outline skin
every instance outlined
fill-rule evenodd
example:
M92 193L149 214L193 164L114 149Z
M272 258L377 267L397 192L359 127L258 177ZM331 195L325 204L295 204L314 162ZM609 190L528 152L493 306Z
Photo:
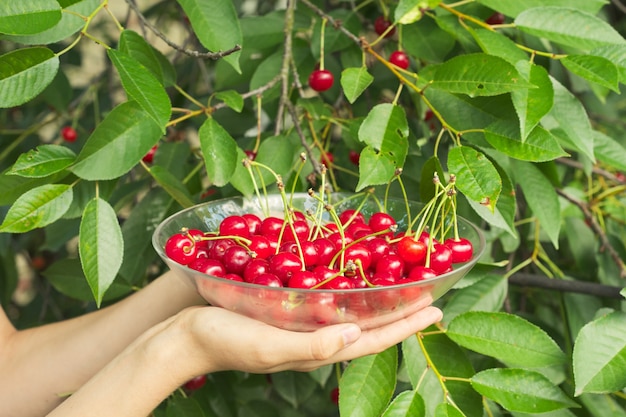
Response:
M282 330L219 308L206 306L189 283L168 272L131 296L111 306L77 318L21 331L15 329L0 308L0 403L5 416L18 416L146 416L172 392L194 376L224 370L237 370L255 373L268 373L285 370L309 371L324 365L380 352L441 319L441 310L428 306L414 314L389 325L366 331L353 324L340 324L305 333ZM281 343L261 343L267 340L281 340Z

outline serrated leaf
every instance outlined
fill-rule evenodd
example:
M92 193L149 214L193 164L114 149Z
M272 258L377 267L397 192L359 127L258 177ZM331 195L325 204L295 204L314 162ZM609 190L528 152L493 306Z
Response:
M217 186L222 186L227 184L235 171L238 162L237 157L237 144L228 132L216 121L211 117L207 118L198 131L199 138L208 178L211 182Z
M388 160L396 166L393 168L401 168L404 164L408 150L408 137L409 133L408 124L405 112L402 107L387 103L377 105L371 109L359 128L358 135L359 140L374 149L378 151L380 155Z
M43 47L34 47L15 50L0 56L0 108L8 108L20 105L31 100L45 89L54 79L59 67L59 59L50 49Z
M529 368L562 365L565 361L565 355L553 339L541 328L516 315L500 312L483 312L473 311L459 315L450 322L446 333L450 338L461 346L487 356L491 356L512 367L516 366Z
M399 0L394 12L394 21L402 25L409 25L419 20L423 17L423 13L422 8L420 2L413 0Z
M41 273L51 285L59 292L72 298L83 301L88 302L93 300L93 295L84 275L79 259L72 259L66 258L53 263ZM133 290L131 286L123 283L113 282L106 293L104 294L103 301L113 300L124 296L128 294Z
M34 229L43 227L59 219L67 211L71 204L73 196L71 186L66 184L46 184L34 188L21 195L9 209L5 218L0 227L0 233L4 232L13 233L23 233Z
M498 403L507 410L531 413L541 413L564 408L577 407L576 403L544 376L537 372L519 369L503 368L492 368L480 372L470 378L472 387L482 395Z
M474 53L454 57L440 65L436 68L432 82L430 87L444 90L453 93L465 94L471 97L500 95L519 89L535 88L533 85L524 80L515 67L502 58L482 53Z
M382 417L403 417L407 416L416 417L425 417L425 408L424 401L420 394L416 391L410 390L402 392L396 396L387 408L382 415Z
M74 165L69 169L80 178L94 181L118 178L126 173L135 166L158 141L161 136L161 127L134 101L122 103L113 109L96 128L90 136L79 154Z
M626 45L609 45L595 48L588 53L592 55L606 58L611 62L618 67L619 75L619 79L621 83L626 83Z
M22 0L20 1L5 1L0 4L0 33L15 35L28 35L41 32L53 26L60 20L62 15L60 6L58 2L54 0Z
M411 56L417 57L428 62L437 63L443 62L455 45L455 41L454 37L437 25L435 21L431 19L422 19L419 24L413 25L406 25L402 27L402 45L405 51Z
M339 389L342 394L339 398L339 409L342 416L380 416L392 397L396 384L396 372L398 353L395 345L380 353L367 356L353 360L345 370L339 382Z
M70 149L64 146L50 144L45 145L41 145L21 155L8 173L11 175L18 175L23 177L36 178L46 177L63 170L72 164L76 158L76 154Z
M566 6L593 14L597 13L606 3L606 0L518 0L514 1L506 0L476 0L480 3L494 10L497 10L508 16L514 17L526 10L542 6Z
M60 182L65 177L70 174L69 171L65 170L44 178L31 178L12 175L8 175L8 169L0 175L0 206L11 205L22 195L28 191L34 188L42 185Z
M195 204L185 185L166 169L158 165L154 165L150 170L150 173L159 185L175 200L184 208L192 207Z
M80 225L79 242L79 252L82 268L97 305L101 304L104 294L113 282L122 263L123 257L123 239L119 223L115 212L108 202L99 198L95 198L88 203L84 210Z
M129 99L136 101L161 129L164 134L166 125L169 120L171 113L171 105L169 97L160 81L139 62L129 55L117 50L109 49L107 53L117 70L122 82L122 85Z
M172 65L162 53L147 42L142 36L135 32L127 29L121 32L118 49L125 54L133 58L151 72L162 85L169 86L175 84L176 80L176 71Z
M568 55L559 61L571 72L583 78L590 82L598 84L618 93L620 92L619 87L619 75L617 66L612 62L605 58L597 56L587 55Z
M369 146L367 146L361 150L359 161L359 180L355 191L359 191L369 186L376 185L386 184L392 179L396 172L396 165L393 160Z
M344 93L347 99L350 103L354 103L356 100L367 88L374 80L373 76L368 72L366 66L359 67L347 68L342 71L340 82Z
M521 139L518 127L506 120L499 120L489 125L485 130L485 139L497 150L516 159L535 162L550 161L560 157L568 156L568 153L563 150L558 141L551 133L540 126L536 126L529 134L525 141Z
M53 27L38 33L31 35L26 35L6 36L6 40L22 44L31 45L44 45L56 43L63 40L77 32L86 25L83 16L90 16L100 4L100 0L83 0L74 2L70 5L62 5L65 12L62 15L60 20Z
M573 366L575 382L575 395L580 395L584 393L608 393L623 390L626 386L626 374L624 370L626 366L626 313L619 311L605 315L585 325L579 332L574 345L573 356Z
M244 103L243 97L237 92L233 90L229 90L225 91L222 91L215 94L216 98L223 101L227 106L239 113L242 111Z
M296 409L307 400L314 391L316 386L315 381L306 373L290 371L285 371L272 374L272 384L278 395L290 404Z
M182 7L190 21L195 33L201 44L211 52L217 52L229 50L242 44L243 37L235 8L231 0L215 0L208 2L201 0L177 0ZM239 73L241 72L239 62L240 50L223 58L228 63Z
M504 59L513 65L517 65L518 62L522 61L529 62L529 58L527 54L518 47L512 39L499 32L486 29L478 29L474 30L470 28L470 32L474 37L481 48L486 54L497 56Z
M459 146L450 150L448 157L448 169L450 173L456 175L456 187L469 198L482 204L488 207L493 211L499 196L502 189L502 181L497 170L491 162L485 155L471 147L465 146Z
M593 149L593 141L594 135L588 115L580 100L555 79L551 77L554 90L554 104L549 114L558 122L560 127L575 148L593 161L595 160Z
M508 290L508 282L504 276L499 274L488 274L475 283L467 287L456 290L443 308L445 322L449 322L461 314L470 311L478 311L495 312L500 310L506 297Z
M525 142L528 136L550 110L553 106L554 96L553 88L547 71L544 67L525 61L520 61L516 66L520 73L531 83L538 88L523 90L516 90L511 92L511 98L519 119L521 142Z
M512 162L515 174L515 179L522 189L526 202L539 222L539 225L547 234L555 248L559 248L559 236L561 224L561 211L558 196L551 183L539 169L535 165L521 161L513 160Z
M520 31L564 45L587 51L597 47L608 45L620 45L626 43L623 37L607 22L591 14L568 7L545 6L533 8L520 13L515 19L515 25Z

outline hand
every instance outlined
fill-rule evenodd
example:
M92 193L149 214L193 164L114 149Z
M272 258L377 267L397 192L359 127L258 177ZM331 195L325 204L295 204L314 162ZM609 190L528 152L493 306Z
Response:
M217 307L198 307L185 310L179 317L181 328L186 334L182 336L187 340L184 345L189 359L199 367L191 375L226 370L237 370L255 373L270 373L285 370L309 371L321 366L380 352L438 321L442 319L442 312L436 307L428 306L409 316L387 325L374 329L363 331L355 324L339 324L325 327L313 332L294 332L280 329Z

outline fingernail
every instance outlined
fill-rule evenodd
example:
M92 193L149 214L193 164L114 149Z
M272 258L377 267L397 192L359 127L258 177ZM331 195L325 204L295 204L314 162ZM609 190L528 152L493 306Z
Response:
M356 325L353 324L345 326L342 330L342 335L344 343L346 346L353 343L360 337L361 331L361 329Z

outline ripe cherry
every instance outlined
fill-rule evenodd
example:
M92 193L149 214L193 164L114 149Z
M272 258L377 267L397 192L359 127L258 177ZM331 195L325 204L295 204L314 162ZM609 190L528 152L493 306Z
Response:
M259 275L270 272L270 267L269 262L265 259L256 258L251 260L246 266L243 272L243 279L247 282L253 282L255 278Z
M464 238L449 238L444 241L444 245L446 245L452 252L452 263L457 263L466 262L470 260L473 254L473 245L468 239Z
M486 23L490 25L496 25L504 23L505 17L502 13L498 12L494 12L490 17L485 20Z
M337 248L332 241L326 238L319 238L315 240L314 239L313 243L316 249L318 257L317 264L320 265L329 265L332 259L337 252Z
M363 214L354 209L346 209L341 212L338 217L342 225L346 226L350 223L356 222L361 223L365 223L365 218Z
M284 285L286 284L294 273L302 269L303 265L301 259L296 255L290 252L280 252L269 259L270 267L270 271L278 277Z
M348 156L351 163L357 166L359 165L360 157L360 153L354 150L350 150Z
M449 247L443 244L435 244L432 249L430 256L430 266L436 273L441 274L448 271L452 264L452 252Z
M242 216L233 215L227 217L223 219L219 226L219 236L236 236L246 238L250 238L250 233L248 223Z
M433 278L437 276L437 273L431 268L426 267L418 265L411 269L409 275L405 278L403 282L413 282L420 281Z
M265 286L274 287L283 287L282 281L279 277L272 273L264 273L255 277L252 283Z
M410 65L410 61L408 56L405 52L401 51L395 51L390 55L389 62L403 69L407 69Z
M70 126L66 126L61 129L61 135L65 141L70 142L75 142L77 138L77 133L75 129Z
M251 254L243 247L238 245L234 245L226 249L222 258L222 262L227 271L227 272L242 275L246 266L252 259Z
M334 82L334 76L330 71L326 70L317 69L312 72L309 77L308 82L310 87L314 90L318 92L322 92L327 90L331 88Z
M142 161L148 164L150 164L153 162L154 156L157 150L158 146L159 145L155 145L146 153L147 154L143 156Z
M272 236L279 236L280 232L283 227L284 220L280 218L276 217L267 217L262 220L261 227L261 234L267 237Z
M320 282L318 277L313 271L298 271L294 273L288 281L287 286L291 288L297 288L304 289L311 288L316 285Z
M198 390L199 389L204 386L207 380L207 379L206 375L199 375L189 380L184 384L184 388L190 391Z
M381 232L387 230L396 226L396 222L394 218L390 215L386 213L382 212L375 212L370 218L368 224L373 232ZM385 233L384 235L392 235L391 230L389 233Z
M219 239L214 242L209 251L209 258L216 259L221 261L227 249L238 244L232 239Z
M219 261L214 259L204 258L197 258L188 264L189 268L193 269L200 272L210 275L218 277L224 277L227 273L226 269L223 264Z
M371 264L372 258L371 254L365 245L366 244L356 243L349 246L345 249L344 256L344 260L346 263L350 261L355 263L359 262L363 271L367 270Z
M241 216L242 217L243 217L248 225L249 231L250 236L252 236L260 233L261 227L261 220L257 215L250 213L246 213Z
M336 405L338 405L339 401L339 389L338 387L334 387L331 391L330 394L330 398L332 402Z
M327 167L333 164L335 159L334 154L329 151L327 152L325 152L322 154L320 162L327 166Z
M388 19L381 15L382 16L378 16L374 22L374 29L376 33L380 36L384 34L385 32L392 24ZM389 38L389 37L393 36L396 30L394 26L393 28L389 30L385 36L385 38Z
M427 251L427 245L423 242L419 240L415 240L412 236L405 236L397 243L396 248L398 254L404 261L408 263L415 264L423 261L426 255Z
M404 272L405 264L403 259L399 255L391 253L384 256L377 262L376 267L376 274L384 273L388 274L392 276L396 279L401 278Z
M347 290L354 289L355 285L354 280L342 275L340 275L332 279L320 287L324 289L339 290Z
M262 235L252 235L250 239L249 249L255 253L255 257L265 259L270 257L274 253L274 249L271 244L270 240L266 237Z
M167 241L164 249L167 256L174 261L183 265L187 265L196 258L196 254L197 248L194 239L187 233L178 233L171 236Z

